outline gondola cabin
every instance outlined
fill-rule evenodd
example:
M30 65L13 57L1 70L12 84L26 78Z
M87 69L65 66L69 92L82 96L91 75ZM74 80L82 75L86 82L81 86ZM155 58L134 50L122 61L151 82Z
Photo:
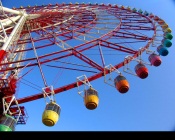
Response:
M115 8L118 8L118 5L116 3Z
M157 16L155 16L154 19L155 21L159 21L160 18Z
M16 121L13 117L7 114L3 115L0 117L0 131L15 131L15 127L17 122Z
M123 10L126 8L122 5L121 8Z
M165 21L161 19L158 21L158 24L162 25L165 24Z
M165 23L161 26L163 30L167 29L168 28L168 24L166 23Z
M139 78L144 79L148 77L148 70L144 64L140 63L135 66L135 71L138 77L141 77Z
M167 48L168 47L166 47L162 45L161 45L157 47L157 51L159 54L159 55L163 56L167 56L169 52Z
M144 13L145 16L148 16L149 14L146 10Z
M109 4L107 5L111 7L113 5Z
M54 102L51 101L50 103L46 105L45 109L42 116L42 120L43 124L45 124L47 126L54 126L57 122L59 120L60 114L61 109L59 105L58 105Z
M173 36L171 33L164 33L164 37L167 39L172 40Z
M154 16L151 12L149 16L150 18L154 18Z
M137 9L135 8L132 9L133 12L137 12Z
M130 12L131 9L128 5L127 10L129 10Z
M172 32L171 28L167 28L164 30L162 30L166 33L171 33Z
M171 47L172 45L172 43L170 39L164 39L163 38L162 43L165 47Z
M91 87L87 90L85 90L84 97L84 103L87 109L92 110L94 109L98 106L99 100L98 94L96 90L95 90Z
M114 84L117 90L121 93L126 93L129 89L129 84L127 80L124 76L120 75L118 75L114 80Z
M138 11L141 15L143 12L140 8Z
M149 60L151 64L151 65L156 66L156 67L161 65L161 61L162 62L160 57L158 56L160 55L155 54L151 54L148 59L149 59Z

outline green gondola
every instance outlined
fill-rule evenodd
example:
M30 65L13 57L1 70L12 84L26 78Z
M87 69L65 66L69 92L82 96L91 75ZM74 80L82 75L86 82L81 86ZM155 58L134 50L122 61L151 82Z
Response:
M11 116L7 114L6 114L0 117L0 131L15 131L15 127L17 122L16 123L16 119L15 119Z

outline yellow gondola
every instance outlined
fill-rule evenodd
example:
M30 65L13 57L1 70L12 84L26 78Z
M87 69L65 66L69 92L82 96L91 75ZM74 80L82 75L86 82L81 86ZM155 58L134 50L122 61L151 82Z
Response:
M85 105L87 109L92 110L96 108L98 106L99 100L97 91L95 90L91 87L87 90L85 90L84 101Z
M129 10L130 12L131 9L128 5L127 10Z
M46 105L45 109L42 116L42 120L43 124L45 124L47 126L54 126L57 122L59 120L60 114L61 109L59 105L58 105L54 102L51 101L50 103Z
M122 4L121 9L125 9L125 8Z
M166 33L171 33L172 32L171 28L167 28L163 31Z

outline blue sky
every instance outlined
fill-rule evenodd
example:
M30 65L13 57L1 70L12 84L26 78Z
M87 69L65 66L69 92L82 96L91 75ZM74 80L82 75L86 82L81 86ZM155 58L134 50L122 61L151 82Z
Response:
M103 78L93 81L93 85L98 91L100 95L100 102L98 108L92 111L87 110L84 106L83 101L76 93L78 89L73 89L56 95L58 103L62 107L60 119L56 125L52 127L48 127L43 125L41 120L43 111L46 103L41 99L23 104L27 111L29 117L26 125L17 125L16 131L170 131L174 130L175 126L175 64L174 62L175 58L174 54L175 50L174 46L175 42L173 38L172 42L173 44L169 51L168 56L162 57L162 63L160 67L149 67L150 73L148 78L143 80L135 77L129 79L131 87L128 93L122 95L116 91L116 89L104 83ZM108 0L108 3L121 5L133 7L151 12L165 20L171 29L174 37L175 26L174 25L175 1L171 0L155 0L151 1L131 0ZM68 3L72 1L42 0L17 0L19 1L2 0L3 6L10 8L14 6L15 7L31 5L39 5L51 3L53 4L63 2ZM107 3L104 1L96 0L94 3ZM82 1L78 0L75 2L84 2L86 3L91 1ZM24 89L22 93L17 93L25 96Z

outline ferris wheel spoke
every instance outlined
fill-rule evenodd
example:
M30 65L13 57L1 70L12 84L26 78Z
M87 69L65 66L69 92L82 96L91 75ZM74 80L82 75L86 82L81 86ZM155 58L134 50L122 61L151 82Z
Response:
M94 67L99 70L102 71L103 71L103 67L102 67L98 64L96 63L92 60L86 56L84 55L80 52L74 49L73 50L74 57L75 55L77 57L86 63L92 66L93 67Z
M87 70L74 68L62 67L50 65L44 65L46 66L60 69L65 69L79 71L87 72L94 73L98 73L95 71Z
M122 27L119 29L132 30L148 30L149 31L154 29L150 27L146 27L140 26L141 27L137 26L131 26L131 24L128 28L128 25L126 28L123 24Z
M151 40L151 37L149 37L146 35L141 35L135 32L134 33L130 32L126 31L128 32L123 31L119 31L115 32L114 30L114 35L112 36L119 38L124 38L138 40L145 40L146 41Z
M100 43L100 45L105 47L119 51L124 52L131 54L133 54L137 53L137 51L123 46L119 45L115 43L112 43L107 41L101 40Z

